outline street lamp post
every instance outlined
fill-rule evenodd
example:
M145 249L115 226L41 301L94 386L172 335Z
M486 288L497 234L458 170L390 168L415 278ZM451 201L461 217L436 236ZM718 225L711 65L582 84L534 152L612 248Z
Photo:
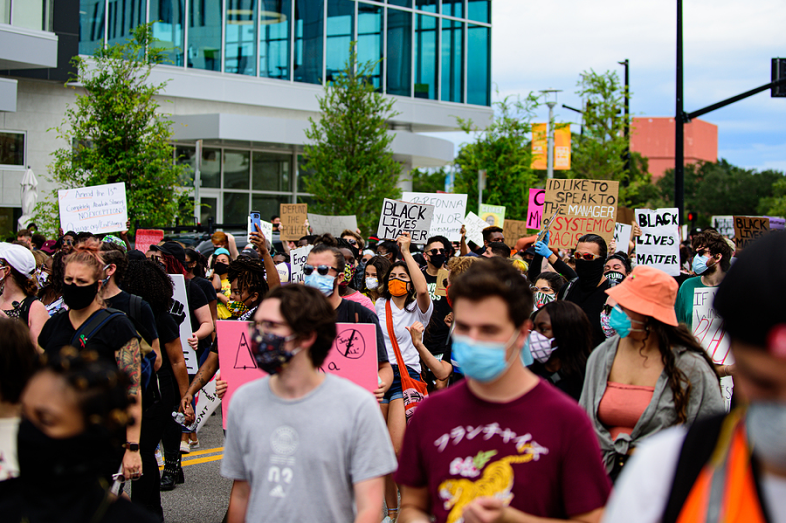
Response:
M557 93L562 90L548 89L540 91L544 94L546 104L549 108L548 134L547 149L547 179L553 179L554 161L554 133L553 110L557 102Z
M624 133L626 144L624 156L624 167L627 172L630 173L630 140L629 133L630 129L629 120L629 59L617 63L625 67L624 80L624 86L625 90L624 101L624 116L625 120Z

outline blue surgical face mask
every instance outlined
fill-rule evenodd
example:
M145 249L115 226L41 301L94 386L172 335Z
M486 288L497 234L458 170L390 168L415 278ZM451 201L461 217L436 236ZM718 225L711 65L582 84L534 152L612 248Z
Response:
M452 354L465 376L483 382L491 382L499 378L512 364L515 360L506 361L506 349L518 338L519 331L516 331L508 342L492 342L476 340L468 336L453 334ZM529 358L531 364L531 354Z
M703 256L696 254L693 260L692 265L693 272L698 275L704 274L708 268L707 263L707 259Z
M308 286L314 287L328 297L333 294L334 290L335 277L327 275L323 276L314 271L312 274L304 276L304 283Z
M633 320L617 305L613 308L609 317L609 326L617 332L621 338L627 337L633 331L644 332L644 329L632 329L632 322L643 324L644 322Z

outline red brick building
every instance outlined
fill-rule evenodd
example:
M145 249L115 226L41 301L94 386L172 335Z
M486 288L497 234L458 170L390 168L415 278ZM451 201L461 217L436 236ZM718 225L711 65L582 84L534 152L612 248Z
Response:
M631 132L631 150L639 153L649 159L649 171L655 179L661 178L667 169L673 169L675 165L675 125L673 117L634 117ZM718 140L718 126L699 119L696 119L684 126L684 164L695 163L701 160L711 162L717 162Z

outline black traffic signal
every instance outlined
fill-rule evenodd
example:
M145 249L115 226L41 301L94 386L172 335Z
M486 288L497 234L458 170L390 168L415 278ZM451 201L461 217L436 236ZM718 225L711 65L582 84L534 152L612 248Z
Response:
M690 211L692 212L688 212L687 217L688 221L691 225L691 226L696 222L697 218L697 214L698 213Z

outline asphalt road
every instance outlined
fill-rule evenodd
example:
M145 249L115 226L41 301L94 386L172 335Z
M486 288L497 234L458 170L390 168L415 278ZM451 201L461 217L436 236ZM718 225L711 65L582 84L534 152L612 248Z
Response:
M183 467L185 483L179 485L172 491L161 493L162 503L166 523L221 523L227 510L232 482L220 476L220 466L224 439L221 420L221 407L207 422L199 434L200 447L189 454L183 456Z

